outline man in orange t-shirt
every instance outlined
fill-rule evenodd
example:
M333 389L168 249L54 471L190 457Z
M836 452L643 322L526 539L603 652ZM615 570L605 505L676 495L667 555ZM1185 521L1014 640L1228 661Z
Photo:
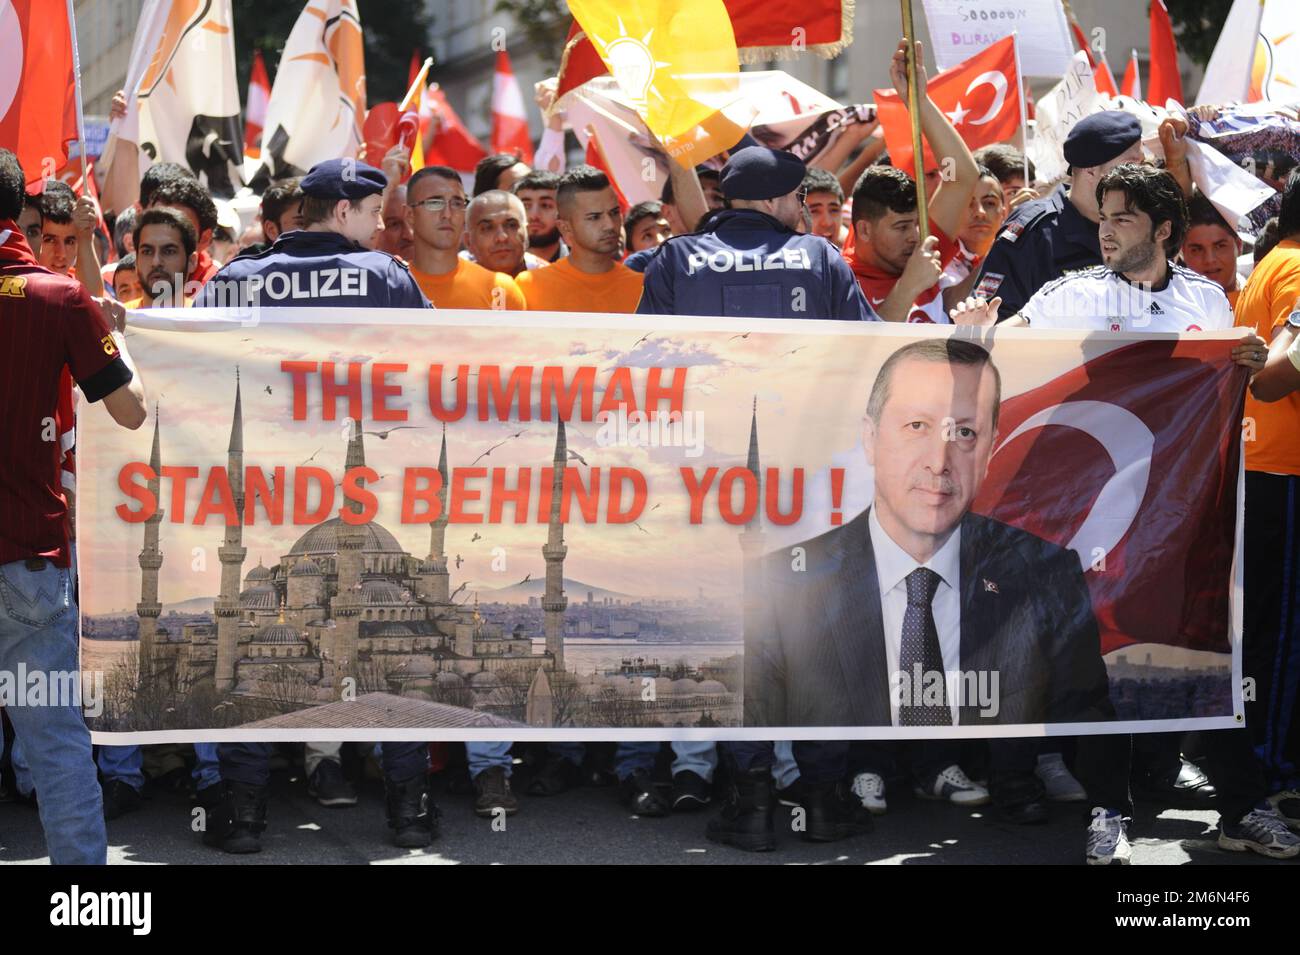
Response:
M605 174L591 166L579 165L568 170L562 177L557 191L558 225L563 240L570 250L569 255L549 266L521 273L516 280L531 310L624 313L634 313L641 296L643 276L614 260L621 243L622 215L617 196Z
M415 173L407 183L405 217L413 236L413 247L410 265L411 273L427 298L439 309L526 309L526 303L515 280L506 274L492 271L460 257L458 253L465 226L467 201L459 175L453 169L443 166L426 166Z
M1278 218L1280 242L1257 266L1241 292L1235 308L1235 325L1253 328L1260 337L1273 342L1267 367L1254 378L1245 406L1246 483L1245 487L1243 676L1255 681L1254 702L1246 702L1246 724L1252 731L1271 791L1282 790L1270 800L1288 821L1300 826L1300 725L1296 702L1300 687L1300 629L1295 624L1300 605L1300 390L1292 346L1300 320L1300 169L1289 176Z

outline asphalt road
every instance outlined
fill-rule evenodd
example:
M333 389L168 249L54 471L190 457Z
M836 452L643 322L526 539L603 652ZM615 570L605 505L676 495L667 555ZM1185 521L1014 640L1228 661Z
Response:
M619 803L615 789L580 789L552 798L520 796L520 813L505 820L504 831L473 815L471 796L436 792L442 813L441 835L427 851L400 850L390 846L384 822L382 784L365 780L357 807L325 810L308 797L300 775L276 772L261 854L232 857L204 846L191 828L191 806L181 795L153 792L142 809L109 823L109 862L127 864L455 864L459 863L786 864L1082 864L1087 814L1081 804L1057 804L1048 824L1026 827L1002 823L987 810L965 810L913 798L909 793L890 793L890 808L869 835L833 844L805 843L785 825L775 853L750 854L715 845L704 839L705 820L713 810L658 819L635 817ZM1217 814L1210 811L1164 810L1157 815L1141 805L1131 828L1134 865L1234 864L1293 865L1248 854L1224 853L1215 845ZM37 813L23 804L0 804L0 864L47 862Z

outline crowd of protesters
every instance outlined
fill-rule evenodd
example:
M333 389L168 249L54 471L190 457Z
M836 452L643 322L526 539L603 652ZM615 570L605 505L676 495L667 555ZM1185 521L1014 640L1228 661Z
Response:
M256 202L219 200L183 165L155 162L141 178L138 206L108 211L54 179L33 195L12 152L0 151L0 280L26 297L6 297L0 331L3 476L0 480L0 666L76 669L74 386L126 428L142 425L147 379L132 365L123 335L130 310L227 304L223 282L256 289L259 304L781 317L1113 328L1111 314L1061 319L1053 296L1086 294L1085 283L1128 282L1194 305L1202 328L1241 326L1244 336L1231 355L1254 375L1246 412L1255 430L1246 446L1244 674L1255 681L1245 729L1141 736L843 743L389 744L378 748L316 743L93 748L77 708L5 709L4 800L38 807L53 862L103 862L106 822L143 808L147 789L183 793L208 811L205 843L232 853L257 851L266 825L268 773L283 760L301 760L309 794L327 807L354 807L364 762L374 756L386 788L387 821L395 844L418 849L435 839L441 824L430 778L449 791L471 793L478 817L517 813L528 801L582 786L608 786L639 816L661 816L721 804L708 837L742 849L771 849L779 805L805 809L804 839L829 841L866 834L902 790L963 809L989 804L1009 823L1042 823L1054 802L1078 805L1083 856L1092 864L1126 863L1134 796L1157 807L1219 808L1219 846L1283 859L1300 855L1300 729L1295 724L1300 668L1300 580L1300 437L1300 171L1274 170L1282 193L1281 213L1253 236L1245 235L1190 183L1180 121L1167 120L1162 160L1145 159L1138 122L1122 111L1083 119L1065 142L1066 181L1043 183L1013 143L971 151L926 93L921 70L921 127L935 154L951 159L948 174L917 181L892 164L872 123L854 129L855 150L835 169L746 142L694 170L672 167L659 199L626 207L606 173L587 165L535 170L509 153L487 156L472 173L434 165L412 171L402 147L348 166L334 160L269 184ZM806 253L811 305L794 313L768 277L762 294L741 293L686 270L687 251L761 247ZM325 301L306 280L281 298L250 277L311 271L325 264L362 276ZM920 240L918 203L927 205L930 235ZM902 47L890 70L905 93ZM46 419L58 422L54 441L38 437Z

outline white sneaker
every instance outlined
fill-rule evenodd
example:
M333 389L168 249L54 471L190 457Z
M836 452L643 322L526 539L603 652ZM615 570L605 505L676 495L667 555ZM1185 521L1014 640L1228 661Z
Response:
M1127 837L1127 827L1128 821L1120 812L1095 806L1091 811L1092 819L1089 825L1086 847L1086 864L1095 866L1126 865L1131 864L1131 847Z
M1047 798L1054 802L1081 802L1087 799L1086 791L1065 765L1060 753L1046 753L1038 756L1035 774L1044 785Z
M1268 802L1290 829L1300 833L1300 790L1290 789L1274 794L1268 798Z
M1287 859L1300 855L1300 837L1291 831L1282 817L1269 803L1264 801L1234 824L1229 824L1221 819L1218 843L1220 848L1231 851L1253 851L1270 858Z
M850 790L860 799L862 806L874 815L880 815L886 812L887 806L885 798L885 783L883 777L878 774L869 772L860 772L854 778Z
M947 801L962 807L974 807L989 804L990 798L988 790L970 780L956 763L946 768L930 779L915 786L914 791L917 796L922 798Z

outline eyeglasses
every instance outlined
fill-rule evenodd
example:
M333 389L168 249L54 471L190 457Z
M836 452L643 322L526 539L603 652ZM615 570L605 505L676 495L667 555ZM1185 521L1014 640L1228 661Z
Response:
M449 199L439 197L435 197L407 204L413 208L421 208L434 213L441 212L449 206L456 211L464 211L469 204L466 199L457 197Z
M806 205L807 198L810 190L802 187L795 192L801 205Z

